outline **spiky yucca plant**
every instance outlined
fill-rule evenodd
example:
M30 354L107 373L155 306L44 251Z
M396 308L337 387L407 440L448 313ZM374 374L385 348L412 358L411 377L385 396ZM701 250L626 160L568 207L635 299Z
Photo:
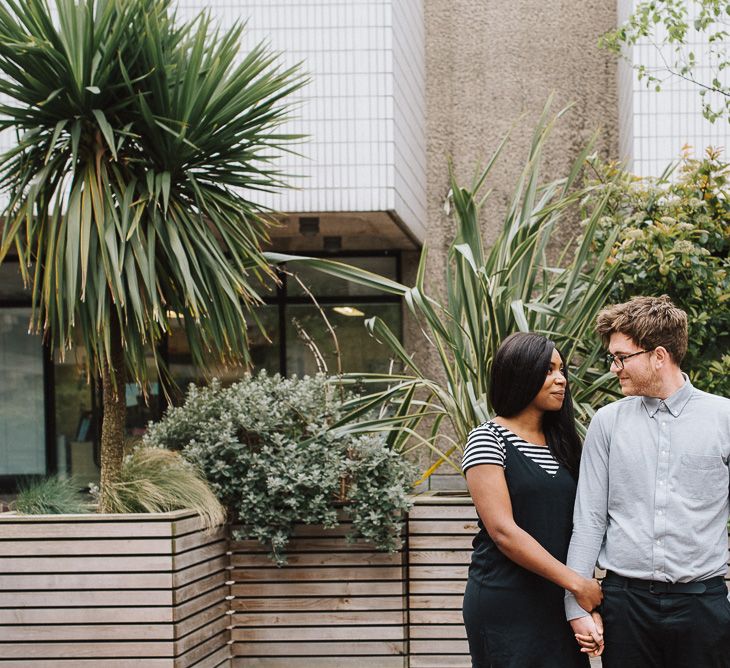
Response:
M492 360L497 349L506 336L516 331L535 331L551 337L566 357L579 428L582 434L592 413L612 392L612 377L602 364L602 349L593 332L595 317L607 300L616 269L606 265L607 250L597 257L591 255L592 240L607 203L605 197L588 212L579 242L555 265L548 264L545 250L558 223L568 217L578 218L587 191L575 184L592 144L578 155L567 177L541 183L540 166L543 148L553 125L566 110L550 117L549 102L535 129L528 158L501 227L501 233L491 249L485 248L478 216L488 196L480 193L507 139L501 144L492 159L468 189L459 185L452 174L448 203L456 224L456 234L449 250L445 273L446 297L442 300L426 293L426 251L422 252L415 285L410 286L331 260L267 253L271 261L306 265L336 277L404 297L406 306L421 326L424 348L433 352L439 363L437 370L425 370L402 345L397 336L378 316L365 321L370 333L389 347L402 371L386 374L346 374L343 381L378 388L347 403L348 413L334 428L349 431L388 431L391 445L404 452L425 446L435 452L436 460L424 477L446 462L460 472L460 455L470 430L493 415L487 393ZM375 409L379 417L369 417Z
M168 0L4 0L0 8L0 130L14 129L18 142L0 157L0 185L7 198L0 250L0 263L14 250L25 280L32 286L33 326L61 354L82 338L92 374L102 378L104 418L102 428L102 506L105 487L117 477L122 464L126 379L145 385L150 371L145 356L152 352L155 375L160 370L155 347L174 325L184 329L195 362L202 366L214 356L233 364L248 361L246 314L257 301L256 280L271 272L259 249L267 234L267 214L245 195L251 189L271 189L283 185L270 161L296 137L276 132L289 111L284 99L304 82L296 69L281 69L275 56L261 46L240 57L242 24L224 32L214 29L208 13L188 22L177 22Z

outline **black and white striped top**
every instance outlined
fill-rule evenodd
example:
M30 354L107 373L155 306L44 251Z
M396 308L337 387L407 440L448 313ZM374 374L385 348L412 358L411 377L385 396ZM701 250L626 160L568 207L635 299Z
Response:
M539 465L549 474L554 475L560 466L547 447L529 443L506 428L490 420L480 425L471 431L468 437L462 460L462 469L465 473L471 467L481 464L490 464L506 466L506 458L505 447L500 434L522 453Z

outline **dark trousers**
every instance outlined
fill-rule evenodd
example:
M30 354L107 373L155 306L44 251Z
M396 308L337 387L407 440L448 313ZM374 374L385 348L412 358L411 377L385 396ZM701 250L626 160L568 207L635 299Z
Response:
M634 588L625 583L603 582L604 599L601 608L604 621L605 648L602 659L604 668L730 668L730 603L726 586L721 579L700 594L682 593L652 593L646 589Z

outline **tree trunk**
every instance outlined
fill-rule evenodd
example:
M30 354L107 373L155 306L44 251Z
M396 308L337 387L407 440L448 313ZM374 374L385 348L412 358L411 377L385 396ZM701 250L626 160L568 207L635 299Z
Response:
M109 483L117 480L120 474L123 459L126 416L125 390L126 370L122 342L121 327L115 310L112 309L110 326L111 330L111 368L105 360L102 371L103 414L101 436L101 467L100 498L101 512L109 512L106 493Z

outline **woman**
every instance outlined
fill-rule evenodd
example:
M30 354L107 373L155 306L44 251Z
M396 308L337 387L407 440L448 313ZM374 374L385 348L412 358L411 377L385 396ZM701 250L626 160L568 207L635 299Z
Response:
M474 549L464 599L463 610L473 668L568 668L588 666L587 653L600 654L603 646L593 637L574 636L565 617L563 605L564 589L574 592L580 605L590 612L600 603L602 596L599 584L576 573L564 565L572 529L572 516L581 446L574 424L573 409L563 359L551 340L537 334L518 333L506 338L494 357L489 398L497 417L471 431L461 463L479 516L479 532L473 543Z

